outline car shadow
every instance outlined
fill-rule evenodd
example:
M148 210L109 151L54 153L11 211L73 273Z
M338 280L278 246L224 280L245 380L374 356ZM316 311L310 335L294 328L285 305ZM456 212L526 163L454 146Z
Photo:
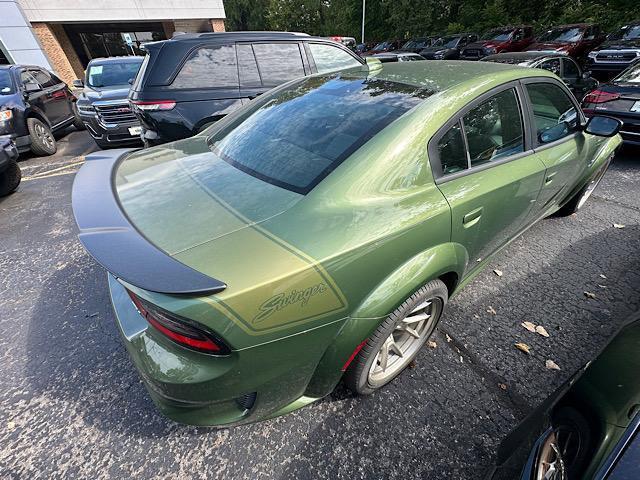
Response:
M54 155L46 156L38 156L33 154L30 150L20 153L18 162L23 162L29 160L41 160L46 161L51 158L66 157L71 158L86 155L99 149L87 131L79 131L73 126L69 126L53 134L57 143L57 151Z
M525 398L528 387L537 389L533 399L542 399L594 353L592 344L585 350L585 338L597 337L601 346L640 302L640 261L627 253L640 242L640 227L632 226L624 229L607 229L569 245L551 262L518 280L474 297L462 295L452 301L437 338L438 348L422 350L415 366L395 380L393 386L368 397L355 398L340 385L332 395L312 406L285 417L266 422L272 431L308 428L307 435L290 434L296 450L289 463L281 466L280 478L312 478L317 468L327 469L334 477L362 470L375 477L377 462L395 467L399 476L404 473L411 477L433 474L432 465L450 465L449 478L472 478L473 474L454 465L469 465L469 457L480 466L489 462L493 448L522 415L523 407L495 383L497 377ZM210 429L182 426L163 418L153 406L120 340L110 306L104 270L93 262L76 240L72 247L73 259L44 279L29 318L25 375L35 394L46 395L71 422L75 416L101 431L154 439L177 434L199 435L212 433ZM560 372L546 372L535 354L534 369L517 355L524 355L512 348L514 325L539 301L545 301L549 307L535 320L554 333L549 342L567 355L555 358L564 370ZM566 301L567 291L559 271L570 265L582 276L597 276L603 267L587 260L603 257L603 247L612 254L606 259L610 288L583 307ZM494 338L491 329L505 329L504 343L482 353L465 346L468 338ZM247 436L259 431L263 424L227 430L230 440L244 445ZM489 301L500 313L478 322L470 312L483 311ZM361 457L357 465L347 465L340 458L348 450ZM484 279L482 275L470 287L482 291ZM540 338L529 340L535 350L543 348ZM448 343L444 331L456 339L461 348ZM504 365L522 364L505 373ZM469 391L473 391L474 402L468 403ZM520 299L515 307L510 306L515 298Z
M435 349L423 348L413 367L394 380L393 385L369 397L355 399L341 386L323 402L333 411L309 433L292 455L292 459L278 478L314 478L314 471L322 471L330 478L481 478L502 438L534 407L540 403L584 364L592 359L633 313L640 310L640 257L628 255L640 249L640 226L621 229L608 228L574 243L560 251L552 261L537 260L542 267L528 266L531 271L516 281L506 283L489 270L481 274L457 297L451 301L438 330ZM547 327L549 338L526 331L519 323L526 319ZM530 344L533 354L527 355L513 347L518 341ZM555 372L545 368L545 359L554 359L563 369ZM582 287L587 279L595 279L583 289L594 289L596 299L586 298ZM566 282L567 268L577 273L574 281ZM342 461L346 451L355 464ZM489 305L497 312L496 316L485 311ZM536 309L537 303L544 303L546 308ZM508 260L499 256L493 263ZM606 288L597 287L597 283L606 284ZM607 279L599 277L605 271Z

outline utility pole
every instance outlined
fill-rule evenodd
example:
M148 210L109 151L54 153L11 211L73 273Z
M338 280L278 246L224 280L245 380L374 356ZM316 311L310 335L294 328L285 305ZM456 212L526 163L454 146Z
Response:
M362 42L364 45L365 41L365 12L366 0L363 0L362 5L362 25L361 34Z

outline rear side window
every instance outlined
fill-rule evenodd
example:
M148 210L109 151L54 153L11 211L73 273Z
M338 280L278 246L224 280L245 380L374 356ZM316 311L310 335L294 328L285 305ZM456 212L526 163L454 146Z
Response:
M563 74L564 78L573 79L578 79L579 75L579 70L577 65L572 60L567 58L562 58L563 68Z
M253 48L262 80L263 86L276 86L285 82L305 75L300 49L297 43L286 43L276 44L258 43L253 45Z
M132 90L139 91L141 88L143 79L148 65L150 60L150 55L146 54L138 72L132 85Z
M574 105L567 94L559 86L549 83L535 83L526 85L526 89L530 98L534 115L534 119L538 140L544 144L546 136L541 134L550 129L556 127L563 122L568 122L568 127L564 133L559 136L556 134L547 137L553 142L572 133L577 128L577 113Z
M48 73L42 70L32 70L31 72L33 76L42 88L46 88L55 85L54 81Z
M170 86L170 88L180 89L223 88L238 87L238 72L234 45L220 45L200 48L191 53Z
M310 43L308 44L315 62L318 72L323 73L354 67L361 66L360 62L353 57L353 56L339 48L328 44Z
M464 170L468 167L468 160L466 151L460 121L448 130L438 143L438 148L439 156L442 166L442 170L444 175L455 173Z

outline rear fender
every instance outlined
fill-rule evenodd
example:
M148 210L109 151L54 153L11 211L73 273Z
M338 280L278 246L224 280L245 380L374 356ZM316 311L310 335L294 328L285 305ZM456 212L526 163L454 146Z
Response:
M327 395L335 388L343 373L343 368L358 346L364 342L385 318L418 289L430 281L452 272L461 278L468 260L468 254L462 245L455 243L446 243L426 250L411 258L388 276L375 288L345 322L343 326L323 355L307 388L305 395L318 398ZM450 294L456 289L453 285Z

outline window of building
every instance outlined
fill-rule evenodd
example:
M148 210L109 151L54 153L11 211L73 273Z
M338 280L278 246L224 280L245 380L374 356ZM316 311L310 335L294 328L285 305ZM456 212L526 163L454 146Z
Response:
M238 70L236 62L235 45L221 45L216 46L200 48L191 54L182 67L169 88L180 89L213 88L238 87Z

